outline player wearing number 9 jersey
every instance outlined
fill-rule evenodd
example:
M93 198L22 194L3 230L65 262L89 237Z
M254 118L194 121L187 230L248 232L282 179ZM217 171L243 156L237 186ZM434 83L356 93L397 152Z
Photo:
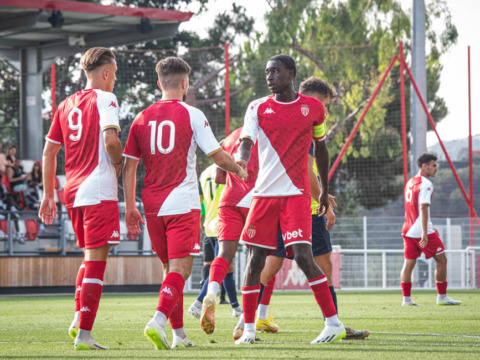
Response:
M54 184L56 169L56 156L63 144L65 151L65 171L66 175L65 194L65 201L77 239L78 246L85 249L85 259L78 272L76 284L75 305L76 314L69 328L69 334L75 341L75 350L106 349L96 343L90 333L94 322L101 295L106 261L110 247L119 243L119 217L117 199L117 177L122 169L121 144L119 138L118 102L112 91L115 84L117 67L114 53L107 48L97 47L86 51L80 60L87 78L87 85L85 89L70 96L60 104L56 112L48 135L43 155L44 197L38 214L47 225L52 223L56 215L56 209L54 197Z
M187 338L183 326L183 289L185 281L191 274L193 260L192 256L200 252L200 206L196 170L196 150L198 145L219 167L236 174L242 178L246 178L246 173L220 146L213 134L206 118L200 110L188 105L184 101L188 88L188 78L191 67L183 60L176 57L169 57L158 62L156 69L159 80L158 84L162 92L162 99L141 112L132 124L124 152L126 159L124 170L124 184L127 228L134 233L140 232L139 221L143 223L135 204L136 170L138 163L142 157L146 170L142 195L149 235L154 249L164 266L165 277L160 290L157 311L145 328L145 334L154 344L157 349L168 349L169 345L164 330L168 318L173 331L173 347L193 345Z

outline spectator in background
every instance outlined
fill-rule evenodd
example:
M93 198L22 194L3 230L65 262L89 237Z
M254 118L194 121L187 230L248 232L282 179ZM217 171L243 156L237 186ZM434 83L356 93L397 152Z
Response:
M17 147L15 144L11 144L7 149L6 154L7 166L13 166L16 158L17 151Z
M19 158L14 158L13 165L7 168L7 177L10 184L13 192L17 192L24 191L27 186L26 182L27 176L24 171Z
M40 203L39 198L40 200L40 195L39 191L43 190L43 181L42 176L41 165L39 161L36 161L34 164L31 172L27 174L27 187L25 191L25 200L29 208L33 209L37 209Z
M3 152L3 147L4 149L3 143L0 142L0 181L1 183L2 175L6 173L7 161L6 155Z
M29 187L34 187L41 190L43 189L43 181L42 174L41 165L39 161L35 161L31 172L27 174L27 183Z

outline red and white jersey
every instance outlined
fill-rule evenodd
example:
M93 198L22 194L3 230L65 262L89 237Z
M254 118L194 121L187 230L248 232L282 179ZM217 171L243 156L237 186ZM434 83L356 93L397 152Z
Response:
M250 160L247 166L248 177L246 182L233 173L227 172L226 179L226 184L220 199L220 206L235 206L249 208L252 198L253 190L257 178L259 165L258 156L258 144L256 144L252 147ZM240 136L242 129L241 127L233 132L223 141L222 146L223 149L234 158L240 145Z
M409 180L405 188L405 220L402 231L402 235L412 238L421 238L422 232L420 209L422 204L431 204L431 200L434 188L432 182L419 174ZM428 217L427 234L431 234L435 232L430 217L430 206L428 209Z
M123 155L138 160L143 159L146 171L142 193L142 199L146 215L164 216L187 213L194 209L200 209L200 203L196 169L196 153L197 145L209 156L221 149L204 114L198 109L178 100L162 100L152 105L137 115L131 127Z
M299 94L297 98L291 102L286 103L277 101L272 95L255 101L250 104L245 115L244 124L240 138L250 138L255 144L258 139L259 165L259 171L253 196L271 197L305 195L310 197L310 187L307 169L308 153L312 138L316 140L325 140L325 129L324 120L326 114L322 103L314 98Z
M65 148L65 170L66 174L65 193L65 203L67 208L94 205L98 204L104 200L117 200L117 178L113 164L105 149L103 137L103 131L111 127L120 131L119 120L119 109L116 96L112 93L103 91L99 89L87 89L78 92L66 98L59 106L56 112L48 134L46 140L56 144L63 144Z

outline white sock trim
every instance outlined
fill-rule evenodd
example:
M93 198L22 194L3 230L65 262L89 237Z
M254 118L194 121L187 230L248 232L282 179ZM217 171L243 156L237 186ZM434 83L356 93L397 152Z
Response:
M255 333L255 323L245 323L244 326L244 332L251 332Z
M103 281L99 279L91 278L84 278L82 284L90 283L102 285L103 287Z
M207 292L207 296L210 295L212 295L215 300L217 295L217 294L220 288L220 284L218 282L214 281L210 281L208 284Z
M268 316L268 305L266 305L260 304L258 307L258 317L261 319L266 320Z
M325 319L327 320L325 321L327 326L341 326L341 321L340 323L339 319L337 315L332 316Z

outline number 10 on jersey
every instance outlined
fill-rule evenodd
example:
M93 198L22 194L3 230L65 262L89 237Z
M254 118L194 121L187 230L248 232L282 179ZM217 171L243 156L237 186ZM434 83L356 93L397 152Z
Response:
M156 148L161 154L168 154L173 150L175 142L175 124L170 120L164 120L159 123L157 128L157 121L149 121L149 125L151 129L150 140L150 145L151 153L153 156L156 152ZM169 127L170 132L168 142L168 146L165 148L162 141L163 137L163 132L165 127Z

